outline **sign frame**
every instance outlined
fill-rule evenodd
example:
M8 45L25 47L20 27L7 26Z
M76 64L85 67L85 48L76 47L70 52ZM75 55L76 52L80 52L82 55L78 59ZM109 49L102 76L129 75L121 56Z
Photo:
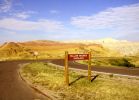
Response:
M68 61L82 60L88 60L88 80L91 81L91 52L88 52L88 54L68 54L68 51L65 51L65 83L68 87L69 85L69 70Z

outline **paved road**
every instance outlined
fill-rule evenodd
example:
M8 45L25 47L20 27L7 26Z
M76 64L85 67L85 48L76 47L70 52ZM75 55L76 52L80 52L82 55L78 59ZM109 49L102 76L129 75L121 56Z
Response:
M113 66L113 68L111 67L97 66L92 66L92 71L95 71L104 72L117 74L128 75L135 76L139 76L139 68L132 68L120 67L116 68L118 67L114 68ZM88 70L86 69L88 69L87 65L80 64L75 62L73 63L74 62L69 62L69 66L73 68L82 69ZM60 59L62 60L54 60L51 62L59 65L62 65L63 67L64 63L64 60Z
M21 68L17 65L24 63L33 62L37 62L35 61L29 61L25 60L27 61L10 61L0 62L0 100L48 100L48 98L38 93L27 85L26 83L22 81L18 74L18 69ZM104 72L108 72L112 73L123 74L128 75L139 76L139 68L129 69L131 68L117 68L101 67L96 67L92 66L92 70ZM83 69L87 69L87 66L85 65L80 64L71 62L69 62L69 66L74 68ZM42 62L49 62L47 61L60 65L64 65L64 60L39 60Z
M40 94L31 88L23 81L21 79L18 74L18 70L19 68L18 64L20 63L29 62L27 61L11 61L7 62L0 62L0 100L48 100L48 98Z

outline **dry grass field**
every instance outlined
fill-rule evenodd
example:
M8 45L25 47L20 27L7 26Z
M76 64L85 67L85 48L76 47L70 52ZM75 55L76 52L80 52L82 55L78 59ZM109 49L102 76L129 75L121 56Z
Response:
M80 71L70 70L69 76L70 78L70 85L68 88L64 83L64 69L55 67L46 63L32 63L23 67L22 72L21 72L24 78L28 80L34 85L40 86L47 91L57 99L55 100L138 100L139 96L139 79L133 78L129 78L117 76L109 75L98 74L93 72L93 76L92 78L96 77L92 82L88 81L87 77L87 71Z

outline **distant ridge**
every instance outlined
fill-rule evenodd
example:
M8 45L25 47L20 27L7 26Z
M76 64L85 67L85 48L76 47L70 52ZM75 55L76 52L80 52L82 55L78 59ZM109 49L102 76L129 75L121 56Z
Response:
M94 48L93 49L97 48L101 49L106 48L110 50L115 52L115 51L118 52L123 55L128 56L132 56L136 55L139 51L139 42L132 42L124 40L118 40L111 38L104 38L106 39L92 40L87 40L77 41L79 40L71 41L59 41L43 40L39 40L23 42L7 42L2 45L1 44L0 50L4 50L8 52L25 52L42 51L46 51L47 53L47 50L67 50L71 48L75 48L77 49L81 47L87 48L85 47L90 47L90 49Z
M66 43L81 43L85 44L98 43L120 43L118 42L126 43L131 41L123 40L118 40L111 38L103 38L105 39L92 40L79 40L65 41L62 42Z
M94 43L102 45L104 47L108 48L112 50L115 50L126 56L132 56L136 54L138 51L139 53L139 42L133 42L125 40L118 40L111 38L103 38L105 39L91 40L85 40L77 41L79 40L69 41L63 41L66 43L76 43L89 44L87 45L92 44L96 44Z
M46 46L49 45L47 46L52 45L61 44L61 43L57 41L45 40L34 40L34 41L20 42L19 44L26 46L33 46L31 45L40 46Z

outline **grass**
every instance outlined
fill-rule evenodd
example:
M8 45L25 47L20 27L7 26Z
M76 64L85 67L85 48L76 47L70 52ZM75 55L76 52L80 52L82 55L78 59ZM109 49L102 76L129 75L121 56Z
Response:
M130 62L136 66L134 67L138 67L139 69L139 59L138 61L139 57L131 57L133 58L129 58L129 62Z
M100 58L102 57L98 58L100 57L96 58L94 58L96 57L92 58L92 65L96 66L100 66L115 67L139 67L139 63L137 59L138 58L128 57L117 57L113 58L115 57L110 58L112 57L108 57ZM78 61L78 63L87 64L88 64L88 61Z
M139 96L139 79L134 79L126 78L110 75L104 75L100 74L94 81L90 82L87 79L87 77L80 78L80 79L68 87L64 85L64 72L62 68L57 68L46 63L32 63L23 67L21 72L24 77L35 85L43 86L44 88L44 89L53 91L53 92L57 97L57 99L62 100L138 100ZM85 71L76 71L70 70L70 75L69 73L70 81L71 82L72 82L76 80L81 76L83 76L87 75L87 72ZM93 75L96 75L94 72Z

